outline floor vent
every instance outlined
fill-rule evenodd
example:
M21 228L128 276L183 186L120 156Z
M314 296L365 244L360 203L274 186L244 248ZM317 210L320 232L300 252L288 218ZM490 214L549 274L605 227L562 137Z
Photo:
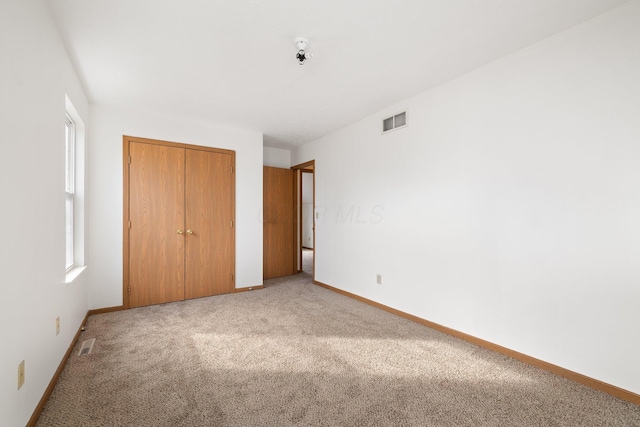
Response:
M87 340L86 340L82 342L78 355L79 356L90 354L93 348L95 342L95 338Z

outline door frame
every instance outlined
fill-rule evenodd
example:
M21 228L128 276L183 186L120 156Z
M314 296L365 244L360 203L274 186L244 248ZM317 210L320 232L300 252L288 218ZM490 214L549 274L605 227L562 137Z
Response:
M232 170L233 176L232 183L231 196L233 227L231 250L233 257L232 264L234 290L235 292L236 262L236 235L235 231L236 219L236 179L235 175L236 155L235 151L231 150L212 147L166 141L132 136L123 135L123 225L123 285L122 289L123 299L122 309L130 309L129 276L129 230L130 226L129 203L130 170L129 172L130 156L130 143L136 143L151 144L155 145L166 146L204 151L216 152L232 156Z
M316 235L316 176L315 159L291 167L292 170L296 171L295 177L298 196L298 201L297 205L298 213L296 220L298 224L297 230L298 236L294 241L295 249L298 253L298 272L302 271L302 255L303 251L302 238L302 181L302 172L311 173L313 177L312 206L312 214L313 251L313 263L312 280L315 281L316 261L316 252L317 248Z

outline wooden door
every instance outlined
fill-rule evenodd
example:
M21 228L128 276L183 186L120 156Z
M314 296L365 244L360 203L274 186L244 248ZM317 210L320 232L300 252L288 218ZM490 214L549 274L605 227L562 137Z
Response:
M129 246L128 253L129 307L135 307L170 302L184 299L184 236L182 232L184 224L184 149L137 142L131 142L129 148Z
M234 267L234 199L233 160L230 154L196 150L186 150L185 201L186 210L185 235L186 244L185 271L185 298L194 298L233 292L235 288L233 279Z
M235 151L124 136L123 140L124 166L124 254L123 307L128 308L170 302L191 298L235 292L235 177L233 170L235 163Z
M297 270L295 252L295 211L294 170L276 168L264 166L263 172L263 278L266 279L295 274Z

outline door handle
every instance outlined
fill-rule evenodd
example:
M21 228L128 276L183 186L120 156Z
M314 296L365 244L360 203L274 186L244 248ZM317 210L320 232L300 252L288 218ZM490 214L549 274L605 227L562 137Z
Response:
M193 231L189 229L188 228L186 232L188 235L192 235L193 233Z
M178 229L177 232L177 234L183 234L183 230L182 229Z

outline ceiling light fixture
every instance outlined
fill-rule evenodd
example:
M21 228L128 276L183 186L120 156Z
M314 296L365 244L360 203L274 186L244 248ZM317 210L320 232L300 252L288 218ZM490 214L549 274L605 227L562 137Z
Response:
M305 51L309 43L307 39L302 37L295 38L295 43L298 49L296 56L297 61L300 66L304 65L305 61L313 56L312 53Z

